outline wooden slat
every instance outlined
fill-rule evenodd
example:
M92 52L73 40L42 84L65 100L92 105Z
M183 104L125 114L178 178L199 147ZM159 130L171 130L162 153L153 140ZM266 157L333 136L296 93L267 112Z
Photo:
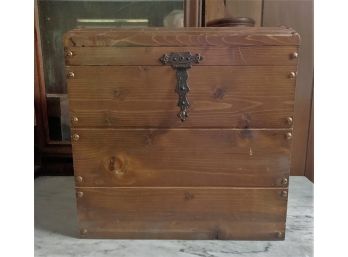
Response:
M79 121L72 126L79 127L189 127L276 128L289 128L286 119L293 114L293 101L295 89L295 81L288 78L289 72L294 71L296 67L230 67L196 66L188 71L189 75L188 81L190 88L188 96L190 103L190 116L183 124L176 115L179 110L177 106L178 96L175 92L176 82L176 75L174 70L167 66L155 67L132 66L114 67L73 67L67 68L75 73L75 77L68 80L68 89L70 101L71 116L77 116Z
M256 28L246 28L188 28L170 29L164 28L130 29L109 29L105 28L77 29L71 31L65 34L64 39L64 47L115 46L150 46L154 47L159 46L240 46L263 45L299 45L300 37L294 30L277 27L273 28L254 27Z
M101 238L164 239L241 239L254 240L284 239L286 212L287 198L281 196L283 189L225 188L218 189L214 188L77 188L77 191L82 192L83 196L77 199L80 226L83 237L96 238Z
M222 129L117 129L73 129L73 133L79 134L79 140L73 143L73 148L75 175L83 178L79 186L271 186L282 186L281 180L288 177L290 166L290 154L291 140L287 140L285 134L291 130L244 130Z
M292 53L297 51L297 46L265 46L259 47L243 47L221 48L183 47L134 47L130 48L110 47L71 47L70 49L73 53L73 57L66 57L66 65L133 65L137 66L142 65L163 65L159 60L164 54L174 52L185 52L198 53L202 55L204 59L198 66L214 65L218 66L229 65L274 65L278 66L283 65L288 66L297 65L297 60L290 57Z

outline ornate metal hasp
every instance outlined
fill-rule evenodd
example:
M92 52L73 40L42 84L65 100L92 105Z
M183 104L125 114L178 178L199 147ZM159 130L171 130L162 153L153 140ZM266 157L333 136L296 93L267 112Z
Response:
M165 54L159 59L164 65L168 64L172 66L172 68L176 70L177 82L175 91L179 97L178 104L176 104L180 107L180 111L178 115L182 122L185 121L188 116L188 109L190 105L188 100L187 95L190 89L187 83L188 76L187 69L191 68L194 63L198 63L203 60L202 56L199 54L195 54L193 55L189 52L184 52L180 53L175 53Z

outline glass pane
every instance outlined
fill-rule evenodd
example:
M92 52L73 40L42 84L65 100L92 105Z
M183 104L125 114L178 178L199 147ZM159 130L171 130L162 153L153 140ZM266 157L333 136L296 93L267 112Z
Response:
M95 1L70 0L66 1L58 0L39 0L38 3L42 51L43 55L44 75L45 79L49 126L49 133L51 140L70 140L70 135L68 111L66 92L66 82L64 68L64 53L62 39L64 33L76 27L143 27L154 26L183 27L184 12L184 0L133 0L127 1L113 0Z

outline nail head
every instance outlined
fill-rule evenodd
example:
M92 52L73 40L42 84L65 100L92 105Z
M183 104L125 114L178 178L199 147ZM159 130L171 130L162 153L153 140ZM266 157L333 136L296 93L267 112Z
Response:
M82 198L84 194L82 193L84 192L78 191L77 193L77 197L80 198Z
M292 134L293 133L290 132L286 133L286 138L287 140L291 140L292 138Z
M291 59L297 59L298 57L298 53L297 52L293 52L290 56Z
M74 78L75 75L74 74L72 71L69 71L67 74L67 78Z
M77 176L76 178L76 182L77 182L81 183L83 180L84 179L80 176Z
M290 72L289 74L289 78L292 79L294 79L296 76L296 72Z
M77 134L73 134L72 138L74 141L78 141L79 139L79 135Z
M292 125L293 123L293 118L291 116L287 118L287 121L288 125Z
M287 185L288 183L288 179L287 178L283 178L281 181L282 186L283 185Z

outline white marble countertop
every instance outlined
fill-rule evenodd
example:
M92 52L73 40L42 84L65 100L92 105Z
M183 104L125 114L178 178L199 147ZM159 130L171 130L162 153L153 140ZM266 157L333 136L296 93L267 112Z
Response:
M35 256L40 257L44 256L57 257L102 257L106 256L129 257L225 257L233 256L258 257L270 256L279 257L313 257L313 185L306 177L291 177L290 181L286 237L285 241L235 241L197 240L193 241L177 240L107 240L79 239L78 234L73 177L40 177L35 180Z

